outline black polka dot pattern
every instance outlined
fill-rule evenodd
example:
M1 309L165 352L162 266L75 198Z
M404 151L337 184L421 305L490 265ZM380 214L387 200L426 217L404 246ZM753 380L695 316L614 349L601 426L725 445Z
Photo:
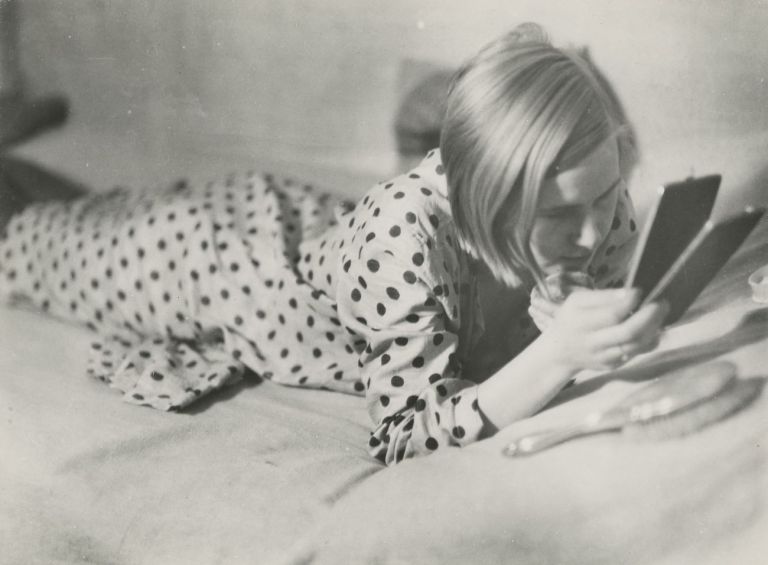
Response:
M629 262L639 237L636 223L634 207L626 192L621 191L611 228L607 238L598 249L589 268L589 274L593 277L598 288L617 288L622 286L629 266Z
M415 171L375 188L366 195L366 205L372 212L361 214L356 224L346 231L345 239L350 247L340 266L339 314L346 326L366 340L366 348L361 357L361 381L365 383L369 409L377 423L369 443L371 453L387 464L452 445L465 445L476 440L482 425L476 395L476 384L462 370L465 352L460 344L472 342L478 329L467 318L467 310L478 309L466 273L470 270L458 248L447 202L443 170L436 153L430 156ZM630 202L623 198L617 207L615 224L619 224L599 250L600 263L593 266L603 277L622 269L616 258L626 259L632 245L622 227L632 228ZM519 324L514 323L510 335L524 347L539 332L524 311Z
M338 312L344 326L361 338L364 345L359 370L370 410L376 423L369 445L372 454L388 464L419 454L426 454L442 446L464 445L475 440L482 426L480 414L471 408L476 388L475 382L461 378L460 363L455 362L461 339L469 339L473 326L460 330L461 312L467 308L468 293L445 291L459 286L460 273L468 271L465 256L456 248L444 183L435 172L437 154L431 154L417 170L373 188L363 199L361 212L352 225L346 224L344 237L345 247L339 261ZM471 399L463 405L444 403L439 390L449 397L462 390ZM453 428L465 430L460 438L451 433ZM435 296L435 288L441 288L441 296Z
M243 377L246 372L289 385L320 388L365 395L374 424L368 445L372 455L389 465L405 458L475 441L482 427L474 380L462 370L480 331L476 301L466 257L459 248L448 204L445 175L435 150L414 171L373 187L358 203L345 202L294 180L247 172L209 183L181 182L155 190L116 189L68 203L43 203L14 216L0 245L0 299L23 295L42 310L82 322L97 332L89 357L88 374L122 392L125 401L167 410L179 410L212 391ZM601 286L617 283L637 232L628 198L619 203L609 238L598 252L591 268Z
M328 194L287 179L249 173L229 176L225 181L200 184L185 183L155 190L116 189L68 203L41 203L12 218L12 236L0 243L0 296L24 294L43 310L82 322L98 332L99 347L90 351L88 373L123 392L125 401L176 411L214 390L243 377L245 369L282 383L360 393L357 371L357 348L344 338L332 321L338 242L334 236L344 206ZM291 353L281 356L283 348Z

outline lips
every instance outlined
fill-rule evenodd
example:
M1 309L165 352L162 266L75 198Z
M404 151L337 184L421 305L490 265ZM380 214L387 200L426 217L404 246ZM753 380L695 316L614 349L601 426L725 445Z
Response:
M560 261L563 264L570 266L581 266L585 265L588 261L591 255L579 255L581 256L565 257L561 258Z

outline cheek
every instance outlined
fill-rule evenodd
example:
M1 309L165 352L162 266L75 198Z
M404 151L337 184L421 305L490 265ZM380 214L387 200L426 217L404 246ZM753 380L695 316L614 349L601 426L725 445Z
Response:
M534 225L531 235L531 246L534 253L538 258L549 259L559 258L567 244L568 238L568 222L564 221L558 221L538 220Z

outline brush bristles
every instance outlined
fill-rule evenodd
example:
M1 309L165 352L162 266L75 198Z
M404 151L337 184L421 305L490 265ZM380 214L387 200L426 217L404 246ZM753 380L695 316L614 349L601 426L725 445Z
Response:
M744 408L759 396L765 383L764 379L748 379L737 381L713 398L702 402L690 408L664 416L659 416L643 421L634 422L624 427L621 432L634 439L641 439L658 440L679 437L691 434L722 420Z

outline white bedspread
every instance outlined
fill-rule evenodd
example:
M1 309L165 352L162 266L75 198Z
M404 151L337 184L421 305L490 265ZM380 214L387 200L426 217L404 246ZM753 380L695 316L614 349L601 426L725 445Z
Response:
M0 564L57 563L140 564L321 563L649 563L678 564L763 563L768 550L764 537L768 488L768 400L766 394L745 412L690 437L659 443L634 443L619 436L605 435L573 442L518 462L499 455L505 441L524 430L570 422L592 410L609 406L624 394L671 367L725 358L738 365L742 378L763 376L768 365L768 308L751 302L745 276L768 259L768 222L764 222L744 253L734 260L654 352L612 375L589 377L567 391L568 400L465 449L450 449L385 470L367 455L368 419L362 399L337 393L285 388L271 383L247 383L213 396L186 414L165 413L123 403L116 392L85 376L85 356L91 339L88 330L22 310L0 309Z
M285 388L268 382L238 386L202 403L195 411L181 415L123 404L118 393L85 376L85 356L89 342L89 331L24 311L1 309L0 320L0 563L269 563L306 530L320 521L336 499L381 467L366 454L367 418L362 399L341 394Z

